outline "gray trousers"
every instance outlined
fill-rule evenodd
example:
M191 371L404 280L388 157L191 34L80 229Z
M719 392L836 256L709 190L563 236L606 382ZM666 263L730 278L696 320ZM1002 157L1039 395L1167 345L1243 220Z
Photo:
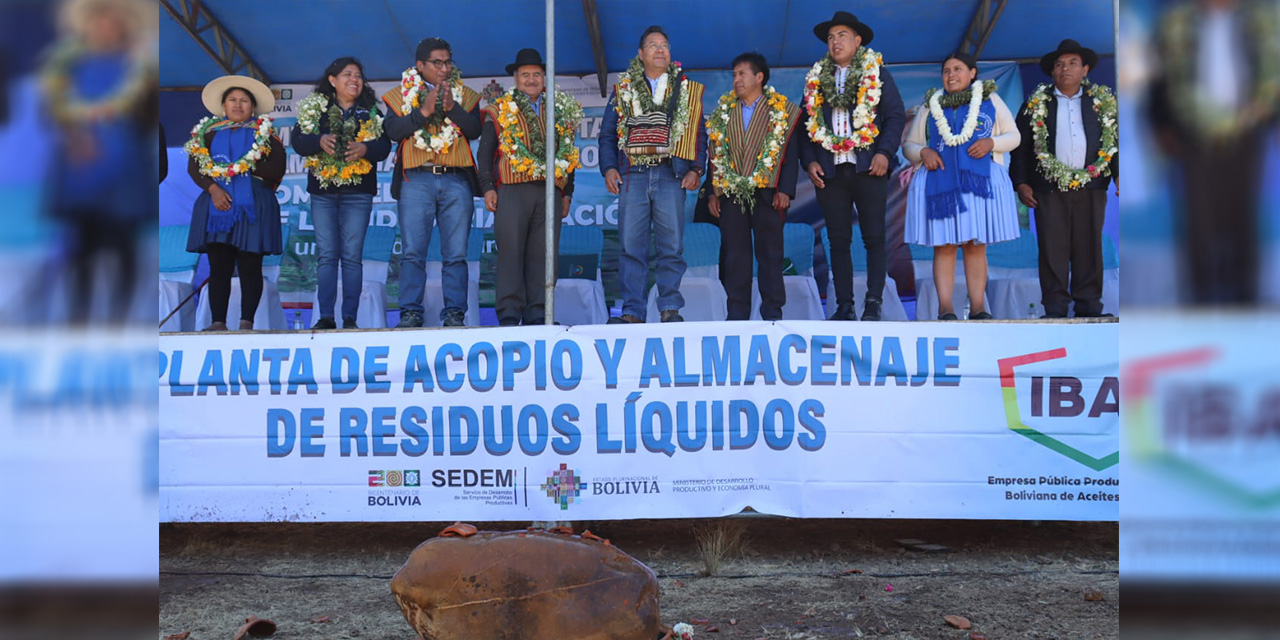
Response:
M545 184L540 182L498 186L498 206L495 214L494 231L497 248L497 269L495 287L495 311L499 319L519 320L526 324L542 324L545 319L545 270L546 250L545 227ZM557 205L554 249L557 257L560 237L560 209ZM560 203L563 193L557 188L555 202Z

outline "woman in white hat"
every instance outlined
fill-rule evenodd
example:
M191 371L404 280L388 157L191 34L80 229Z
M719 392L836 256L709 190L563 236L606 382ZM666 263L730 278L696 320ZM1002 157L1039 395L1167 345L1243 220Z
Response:
M208 254L210 268L209 289L212 323L206 330L225 331L232 274L238 269L241 282L240 330L251 330L263 289L262 256L283 253L279 208L274 192L285 174L286 158L282 143L274 134L270 117L275 99L267 86L251 77L221 76L206 85L202 94L203 104L214 116L203 119L193 130L191 140L183 147L189 156L189 175L203 191L193 208L187 251Z
M46 113L55 126L58 149L50 175L51 212L69 227L71 244L67 283L72 303L69 310L72 323L81 324L89 320L95 283L108 282L111 293L107 300L107 322L120 323L128 317L134 299L140 237L147 227L154 224L158 205L147 168L155 166L154 148L148 143L156 133L159 102L156 63L148 46L154 37L156 9L140 0L72 0L63 4L59 15L60 37L43 64L40 79ZM116 266L115 271L101 269L103 257Z

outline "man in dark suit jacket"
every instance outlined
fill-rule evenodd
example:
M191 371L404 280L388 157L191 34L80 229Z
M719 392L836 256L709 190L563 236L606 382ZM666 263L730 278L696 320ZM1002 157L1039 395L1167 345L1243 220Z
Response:
M1031 114L1025 105L1015 120L1024 141L1012 154L1010 168L1011 179L1023 204L1034 209L1039 257L1039 274L1045 318L1065 318L1073 301L1075 317L1110 317L1102 308L1103 274L1102 235L1108 187L1113 178L1118 183L1119 154L1112 156L1109 171L1090 180L1076 189L1062 189L1046 177L1036 155ZM1054 86L1047 90L1046 149L1066 165L1080 170L1099 156L1102 125L1093 107L1093 101L1083 84L1091 67L1097 64L1097 53L1067 38L1053 51L1042 57L1040 64L1043 71L1054 79Z
M1152 84L1150 106L1151 121L1162 150L1181 166L1186 220L1180 255L1187 261L1187 287L1181 287L1191 305L1255 305L1260 295L1261 235L1259 231L1268 138L1276 122L1280 93L1280 74L1275 71L1275 47L1280 38L1274 2L1199 1L1172 6L1162 19L1158 43L1160 71ZM1209 78L1200 71L1212 68Z
M841 94L857 96L862 70L850 66L873 38L873 30L848 12L837 11L831 20L815 25L814 32L818 39L827 43L830 62L834 68L835 96L828 96L824 90L806 87L804 103L806 110L815 96L820 98L824 126L815 131L812 113L808 117L808 135L799 147L801 163L816 188L816 197L823 211L831 248L830 260L838 305L830 320L856 320L853 292L853 268L850 250L853 218L851 207L855 204L868 261L867 292L862 320L879 321L887 270L886 203L889 176L897 162L897 153L905 123L904 105L891 74L882 64L879 68L880 96L873 123L878 132L869 142L856 138L851 115L857 103L845 108L832 109L831 100ZM833 152L836 137L854 137L857 141L851 149ZM880 55L867 49L868 55Z

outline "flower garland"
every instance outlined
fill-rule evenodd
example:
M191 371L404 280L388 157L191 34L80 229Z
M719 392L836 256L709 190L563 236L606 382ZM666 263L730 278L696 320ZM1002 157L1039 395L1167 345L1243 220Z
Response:
M318 93L312 93L299 102L297 123L301 132L314 135L320 132L319 120L322 113L329 118L329 131L337 137L334 154L322 152L305 158L303 164L316 178L321 188L359 184L365 175L372 171L372 163L363 157L349 163L344 160L347 148L351 141L364 143L378 139L382 134L383 117L375 107L369 111L369 117L361 120L357 130L356 120L345 120L339 105L331 103L329 97Z
M748 173L740 173L734 165L730 150L727 132L731 109L739 100L732 90L722 96L707 122L708 139L712 149L712 161L715 171L712 184L737 203L746 211L751 212L755 189L768 187L770 176L778 163L784 147L789 121L787 114L787 98L766 84L763 89L764 106L768 108L770 126L754 165Z
M656 111L667 111L678 93L671 88L679 81L679 99L670 123L669 143L672 147L681 139L687 127L690 109L688 97L689 79L683 74L680 62L674 62L668 66L665 100L662 106L657 105L650 91L636 90L636 86L648 87L641 58L636 57L631 62L627 71L620 75L616 90L615 105L618 116L617 132L619 148L625 150L628 132L627 121L629 117ZM634 155L629 157L633 164L644 166L658 163L662 158L656 155Z
M1113 94L1106 86L1094 83L1086 79L1083 85L1085 92L1092 98L1092 108L1098 116L1102 129L1100 136L1098 156L1095 162L1082 169L1075 169L1060 161L1052 150L1048 148L1048 106L1052 84L1040 84L1028 99L1024 112L1030 116L1034 144L1033 148L1043 176L1063 191L1081 188L1094 178L1110 175L1110 162L1118 150L1117 102Z
M968 142L976 130L982 102L995 92L996 84L989 80L980 84L978 91L974 91L972 86L964 91L944 95L944 91L930 89L926 95L926 103L941 137L947 146L957 146ZM961 132L957 135L952 132L950 125L943 112L943 102L948 101L947 108L957 108L959 102L965 98L967 93L969 109Z
M261 115L254 121L255 137L253 145L241 158L225 163L215 161L211 158L209 150L205 145L204 136L215 126L224 121L222 118L204 117L192 130L191 138L183 147L185 153L196 161L200 174L216 179L227 179L241 175L251 174L260 159L271 153L270 142L274 131L270 115Z
M438 154L446 153L461 136L461 129L447 117L442 107L444 94L438 94L436 110L426 120L423 127L413 133L413 142L415 147ZM421 106L421 97L427 93L425 82L415 68L410 68L402 73L401 86L401 113L406 114ZM446 83L450 86L455 102L460 103L463 99L463 86L460 72L455 65L446 79ZM438 125L440 129L437 133L429 133L428 129Z
M545 160L546 144L542 129L534 125L538 119L528 95L514 88L495 100L502 133L499 148L513 170L533 180L545 179L546 173ZM576 130L583 117L582 107L570 94L557 90L555 94L556 140L555 179L563 178L580 167L579 151L575 144ZM520 127L520 114L530 126Z
M815 64L806 75L804 93L802 103L808 115L807 129L811 139L833 153L842 153L870 147L880 133L875 121L882 91L880 72L883 63L881 54L867 47L860 47L854 57L852 66L858 70L857 81L851 76L846 79L844 92L836 92L834 79L835 64L829 53ZM826 102L830 102L833 108L848 108L853 134L847 137L835 135L825 121L822 106ZM853 84L857 85L856 99L850 96L847 90Z
M1203 81L1197 70L1197 36L1202 26L1196 7L1190 5L1172 9L1161 25L1162 54L1169 85L1170 101L1180 120L1202 138L1213 139L1227 138L1260 125L1272 118L1280 104L1280 14L1271 3L1259 2L1247 7L1248 14L1240 17L1242 23L1251 33L1249 40L1257 49L1254 90L1247 103L1236 109L1224 109L1206 98Z
M693 627L687 623L677 623L672 629L673 640L691 640L694 636L693 631Z
M86 51L80 44L69 44L60 47L54 51L42 73L42 84L55 118L59 122L76 122L106 120L124 116L135 110L150 87L154 85L153 70L146 56L132 55L131 64L127 75L114 93L93 101L84 101L77 95L69 77L72 66L85 55Z

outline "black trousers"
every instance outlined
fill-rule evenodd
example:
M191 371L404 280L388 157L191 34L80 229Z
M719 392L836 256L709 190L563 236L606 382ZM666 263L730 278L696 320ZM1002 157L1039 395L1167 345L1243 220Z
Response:
M526 324L542 324L545 320L545 261L546 257L545 182L534 182L499 186L499 199L494 221L494 230L497 247L497 257L495 287L495 311L499 319L519 320ZM560 231L559 216L561 209L556 210L555 240L556 256L558 251ZM564 194L556 189L558 203Z
M231 287L231 280L237 269L241 280L241 320L253 321L263 292L263 277L262 268L263 254L240 251L234 246L229 244L209 244L207 253L210 269L208 288L212 322L226 322Z
M1259 230L1259 208L1266 133L1251 133L1220 143L1195 149L1183 162L1187 212L1187 226L1183 244L1184 254L1188 260L1191 303L1199 305L1254 304L1258 301L1260 253Z
M1105 190L1094 189L1063 192L1056 191L1036 192L1035 197L1039 205L1035 210L1037 232L1039 277L1045 314L1066 316L1070 303L1074 301L1075 316L1094 315L1102 312L1103 273L1102 234L1107 196Z
M721 279L727 294L728 320L748 320L751 312L752 258L758 263L758 281L761 298L760 315L763 320L780 320L785 302L785 291L783 277L783 228L786 216L772 208L775 189L756 190L753 208L749 212L729 198L722 197L720 218L721 240Z
M110 280L111 289L108 304L108 324L122 324L127 320L136 287L137 275L139 225L135 223L118 222L108 219L99 210L87 209L74 212L73 217L76 233L75 248L69 273L71 299L70 318L73 324L84 324L89 321L95 276L99 268L99 258L104 257L114 261L117 270Z
M853 268L850 250L852 239L853 209L855 205L867 258L868 298L879 299L885 284L887 268L886 227L886 206L888 175L877 177L858 170L853 164L836 165L834 175L829 174L824 178L825 188L816 190L817 200L823 212L831 249L828 259L832 269L832 275L838 304L853 304Z

